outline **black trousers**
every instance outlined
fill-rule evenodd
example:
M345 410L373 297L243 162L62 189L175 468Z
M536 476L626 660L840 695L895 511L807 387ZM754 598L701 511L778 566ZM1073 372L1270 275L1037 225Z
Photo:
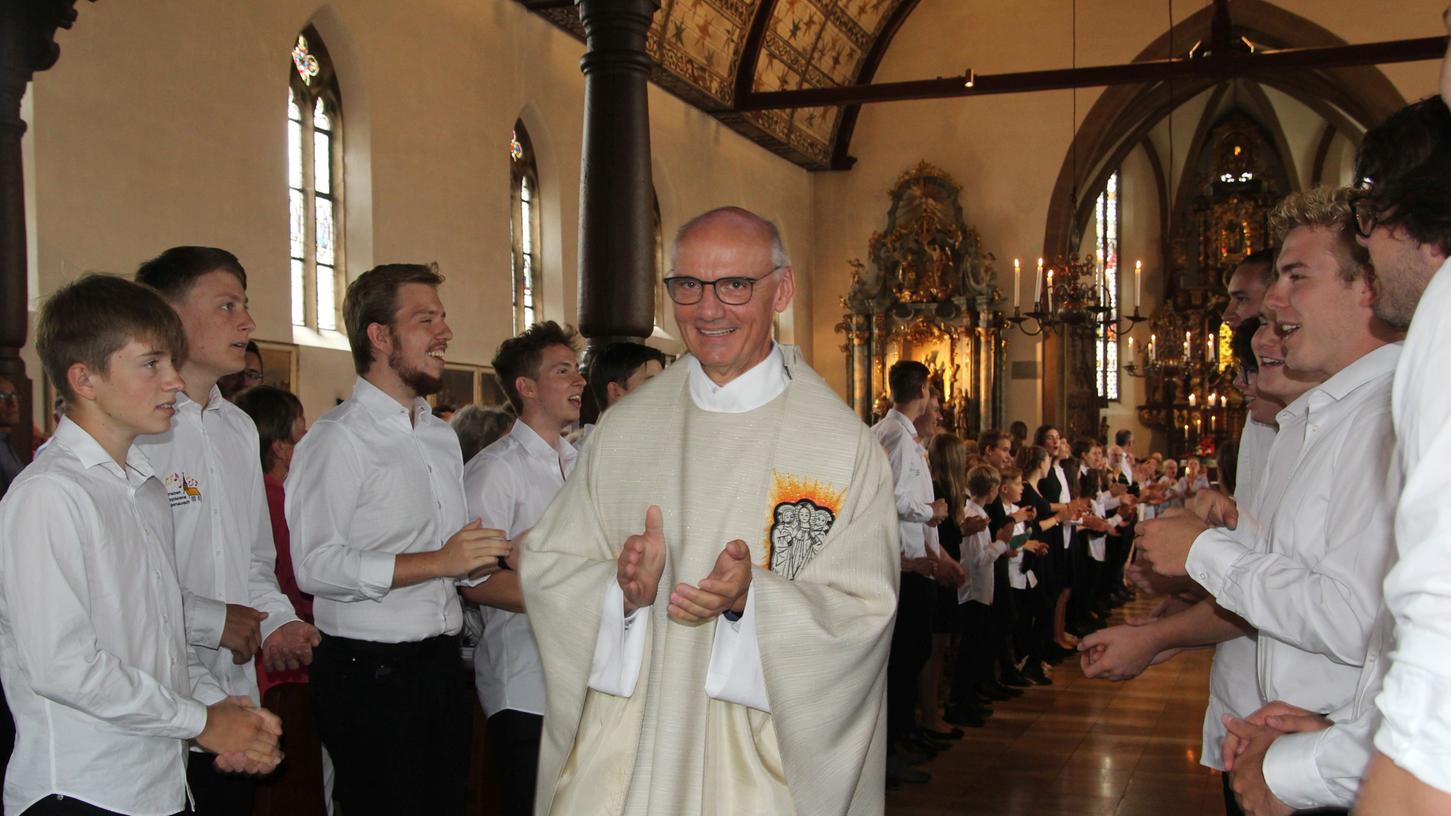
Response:
M57 795L52 795L44 798L25 810L21 816L120 816L114 812L97 807L75 798ZM186 810L180 812L175 816L181 816L192 811Z
M977 701L976 685L995 678L992 668L994 657L993 633L990 607L975 601L968 601L959 607L962 624L962 631L956 663L953 671L949 700L951 705L966 705Z
M394 644L355 640L324 635L310 668L313 699L321 739L335 766L335 796L346 815L411 816L415 814L454 816L464 813L471 723L468 676L461 663L457 636L441 636L417 642Z
M503 794L506 816L533 816L542 726L542 716L506 709L487 719L487 736L495 758Z
M1052 636L1055 595L1050 598L1042 583L1036 587L1012 590L1016 615L1015 624L1016 651L1020 658L1025 658L1030 666L1046 659Z
M889 747L915 728L915 709L917 701L917 677L931 654L933 612L936 602L935 584L928 578L912 573L903 573L900 580L899 605L894 628L888 666L888 699L887 724Z
M256 792L256 780L249 776L221 772L214 767L215 756L209 753L189 752L187 766L187 779L195 804L195 812L203 816L251 816Z

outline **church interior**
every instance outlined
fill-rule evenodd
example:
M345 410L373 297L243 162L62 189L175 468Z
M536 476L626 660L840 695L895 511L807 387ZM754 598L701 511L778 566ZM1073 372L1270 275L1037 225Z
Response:
M19 385L38 435L54 431L53 390L33 349L34 316L49 292L89 271L124 275L171 245L225 246L245 264L266 381L297 393L311 419L347 397L355 376L341 317L343 288L366 269L392 261L437 264L452 331L442 404L504 403L488 364L499 343L541 319L581 326L588 338L642 337L671 356L685 352L661 286L672 235L693 216L720 205L741 205L778 224L795 273L796 296L775 327L866 422L879 415L889 366L905 358L927 363L949 428L971 440L986 428L1053 423L1072 436L1134 432L1139 454L1213 458L1245 422L1221 315L1229 272L1268 242L1267 215L1282 196L1319 185L1348 186L1361 136L1394 111L1437 90L1444 0L1370 4L1345 0L724 0L100 0L51 3L66 20L52 35L59 59L0 57L0 220L0 373ZM1054 686L999 705L1005 714L936 760L933 784L888 793L888 813L1220 813L1219 776L1197 764L1207 653L1155 667L1129 684L1084 679L1069 661Z

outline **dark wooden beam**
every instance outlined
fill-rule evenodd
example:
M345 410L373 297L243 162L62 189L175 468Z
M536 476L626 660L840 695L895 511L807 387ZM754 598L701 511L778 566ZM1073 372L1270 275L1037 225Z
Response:
M746 35L736 69L733 99L740 99L751 94L760 56L770 19L774 12L778 0L761 0L760 6L757 10Z
M866 85L871 82L888 48L904 22L918 4L920 0L904 0L892 13L882 26L881 31L864 58L858 74L857 85ZM841 112L834 143L831 170L849 170L857 160L849 155L849 147L860 112L860 105L851 105Z
M976 76L970 87L963 76L862 85L754 93L736 99L736 108L741 111L850 105L894 101L934 99L1146 83L1206 76L1224 79L1240 76L1253 77L1285 70L1321 69L1441 59L1446 52L1447 38L1442 36L1343 46L1290 49L1249 54L1222 52L1203 57L1138 62L1118 65L1008 73Z
M531 11L540 11L574 7L576 4L576 0L519 0L521 4Z

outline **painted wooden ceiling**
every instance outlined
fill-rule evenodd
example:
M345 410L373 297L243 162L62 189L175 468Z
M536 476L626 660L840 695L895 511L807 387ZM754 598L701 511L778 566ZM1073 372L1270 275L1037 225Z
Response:
M647 50L654 62L651 80L773 151L806 168L817 170L850 166L844 150L855 122L856 108L823 107L742 112L735 109L742 93L841 86L869 81L890 38L917 0L662 0L647 38ZM575 7L539 10L539 13L582 40L583 32Z

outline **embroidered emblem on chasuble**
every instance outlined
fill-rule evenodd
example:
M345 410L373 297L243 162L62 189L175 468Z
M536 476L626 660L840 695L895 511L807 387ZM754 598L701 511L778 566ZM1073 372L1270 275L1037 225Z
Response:
M792 580L819 550L838 514L845 496L845 490L838 490L822 482L774 472L769 508L770 512L767 522L767 542L765 558L761 566Z

